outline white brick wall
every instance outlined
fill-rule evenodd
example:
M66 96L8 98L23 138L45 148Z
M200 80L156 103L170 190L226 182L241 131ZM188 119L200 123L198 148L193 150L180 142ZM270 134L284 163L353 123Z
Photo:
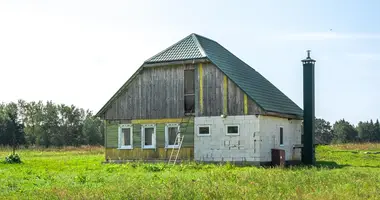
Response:
M195 117L195 123L196 133L194 141L195 141L194 146L195 150L194 154L195 160L214 161L240 161L244 160L249 161L260 161L254 158L260 156L259 148L256 148L256 153L254 153L254 139L257 139L258 125L258 119L255 115L249 116L228 116L224 119L219 116L213 117ZM197 136L197 125L211 125L211 136ZM239 135L235 136L226 135L226 125L239 125ZM259 141L255 143L258 145ZM255 132L255 138L253 136Z
M293 144L301 144L301 126L302 120L289 120L285 118L272 117L266 116L259 116L260 126L260 131L265 136L261 144L262 145L260 150L261 152L262 161L271 161L271 149L274 148L285 149L285 154L286 160L300 160L301 156L300 150L293 150ZM282 146L279 145L280 139L280 127L283 127L284 145Z
M271 148L280 148L285 150L286 160L299 160L301 156L299 150L293 152L292 145L301 143L301 120L289 120L285 118L281 118L264 116L247 115L245 116L228 116L224 119L219 116L209 117L195 117L194 155L195 160L206 161L259 161L263 162L267 161L271 161ZM211 136L198 136L198 125L210 125L211 132ZM239 125L239 135L235 136L226 135L226 125ZM279 127L283 126L284 140L284 145L279 147Z

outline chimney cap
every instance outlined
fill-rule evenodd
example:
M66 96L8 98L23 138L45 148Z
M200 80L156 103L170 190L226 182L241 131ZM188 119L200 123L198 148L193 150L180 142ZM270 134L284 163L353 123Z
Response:
M302 62L317 62L315 60L311 59L310 54L311 50L307 50L306 53L307 51L307 55L306 59L302 60Z

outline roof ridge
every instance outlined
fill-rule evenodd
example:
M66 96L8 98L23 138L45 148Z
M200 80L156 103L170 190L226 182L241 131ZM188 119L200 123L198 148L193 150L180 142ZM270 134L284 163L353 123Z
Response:
M166 51L170 49L178 44L179 44L190 37L192 37L192 34L189 35L182 39L170 46L156 54L148 59L144 61L144 63L148 62L156 57L157 57Z
M192 35L193 39L199 50L202 55L202 56L207 57L207 55L199 41L197 37L198 35L194 33L190 34Z

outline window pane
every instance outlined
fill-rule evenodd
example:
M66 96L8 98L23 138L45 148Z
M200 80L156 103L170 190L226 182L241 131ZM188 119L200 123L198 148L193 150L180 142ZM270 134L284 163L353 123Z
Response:
M209 134L210 132L209 131L209 127L199 127L199 134Z
M284 144L283 143L283 129L284 128L280 127L280 145Z
M184 94L194 94L195 90L194 92L194 74L195 76L194 70L185 70L184 73L184 79L185 85L184 90Z
M178 128L176 127L169 127L168 130L168 136L169 142L168 140L168 145L174 145L175 143L175 141L177 133Z
M185 112L188 113L194 113L195 95L188 95L190 96L185 96Z
M228 134L238 134L238 126L228 126L227 130Z
M130 132L130 128L124 128L122 129L123 139L122 144L123 146L127 146L131 145L130 134L131 134Z
M144 134L145 138L145 145L153 145L153 141L152 139L154 131L154 128L146 128L144 129L145 131L145 136Z

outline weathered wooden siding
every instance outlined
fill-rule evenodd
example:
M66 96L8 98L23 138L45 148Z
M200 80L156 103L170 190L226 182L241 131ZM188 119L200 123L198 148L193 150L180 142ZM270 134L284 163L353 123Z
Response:
M228 103L228 115L244 115L244 92L237 87L237 85L230 80L228 78L228 89L227 87L228 95L227 101Z
M115 148L119 147L118 146L118 126L119 125L115 124L108 123L106 126L106 147Z
M112 148L106 148L106 159L111 160L165 160L169 159L172 149L158 148L156 150L150 149L146 149L136 148L129 150L123 150ZM194 158L194 148L181 148L181 150L178 159L183 160L193 160Z
M216 66L211 63L202 63L202 73L199 72L199 67L196 68L195 84L196 96L196 116L220 116L223 112L224 105L223 101L226 94L227 100L227 111L226 115L244 115L244 92L234 83L229 79L227 79L227 88L224 88L224 76L223 72L219 70ZM248 96L247 103L248 111L249 112L245 113L249 115L262 113L262 109L253 101ZM201 108L201 102L203 105L203 110L199 108ZM199 94L203 92L203 95Z
M156 67L145 68L130 84L124 92L110 104L110 106L106 112L105 118L110 120L115 119L131 120L136 119L151 119L174 118L179 118L184 116L184 69L194 69L195 95L195 116L219 116L223 113L230 115L259 114L262 113L262 109L257 106L249 97L244 102L244 92L234 84L230 79L225 79L225 75L216 66L211 63ZM248 107L246 112L244 112L245 107Z
M118 151L111 151L109 156L106 151L106 158L116 156L113 154L121 155L125 155L125 157L121 157L121 159L137 159L133 156L138 156L139 154L143 158L155 158L155 156L162 158L166 156L166 154L156 152L161 150L158 149L165 149L165 123L156 124L156 150L146 149L141 149L141 124L133 124L133 149L129 150L129 149L118 150L118 131L118 127L121 121L108 121L106 128L106 148L114 149ZM187 124L187 129L185 125L181 126L181 133L185 136L183 142L182 147L185 148L193 149L194 145L194 122L192 121ZM189 158L185 156L190 154L193 155L193 154L188 152L183 154L184 158ZM130 150L133 153L125 153ZM182 119L177 119L178 121Z
M110 104L105 116L106 119L146 119L169 118L173 118L182 117L184 114L184 69L193 69L194 65L189 65L185 66L181 65L179 66L171 66L146 68L133 80L125 91Z
M195 78L196 102L196 116L218 116L222 113L223 109L223 80L224 74L211 63L202 63L202 71L200 74L199 68L199 64L195 71L196 74ZM201 91L204 95L199 95ZM203 106L199 105L203 103ZM201 110L200 108L204 108Z

